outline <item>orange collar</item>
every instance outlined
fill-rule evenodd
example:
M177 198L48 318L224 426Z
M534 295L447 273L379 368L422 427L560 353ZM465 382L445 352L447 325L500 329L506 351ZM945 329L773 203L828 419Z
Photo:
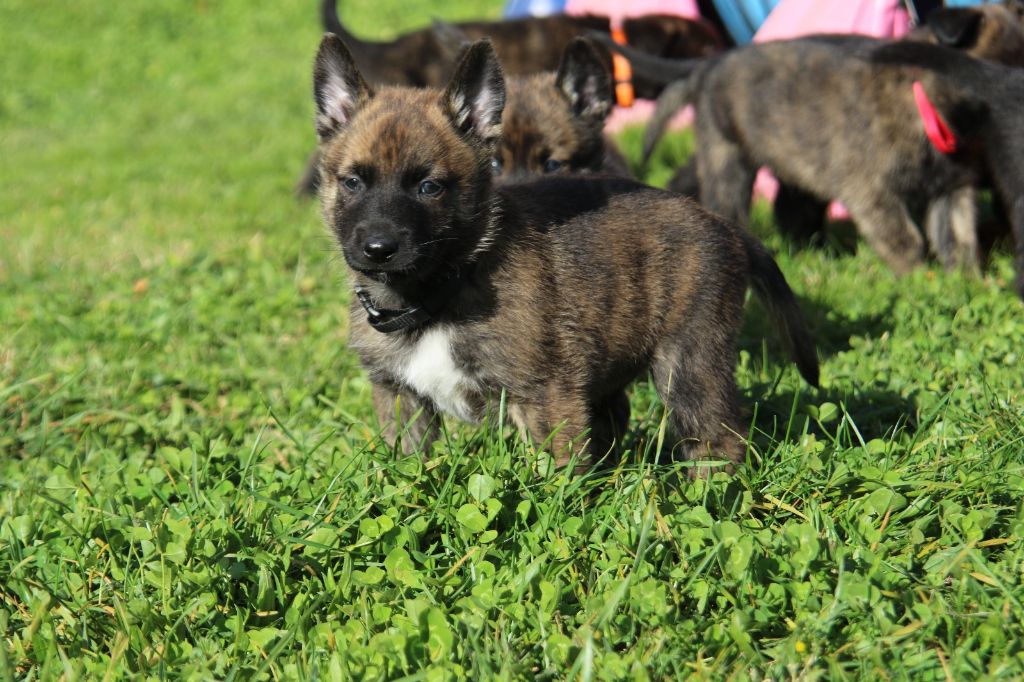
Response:
M613 77L617 104L622 107L631 107L635 99L635 94L632 82L632 70L630 62L622 55L612 50L613 70ZM626 34L622 28L618 27L611 30L611 38L620 45L628 45Z

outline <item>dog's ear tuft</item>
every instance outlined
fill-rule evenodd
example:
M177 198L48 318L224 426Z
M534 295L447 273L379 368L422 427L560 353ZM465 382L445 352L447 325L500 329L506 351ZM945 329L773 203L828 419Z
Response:
M442 95L441 104L456 129L461 135L475 138L488 145L496 145L502 133L501 120L505 102L505 87L503 75L496 55L489 41L481 40L472 44L464 53L448 86Z
M589 40L577 38L571 41L565 50L556 78L556 85L561 93L567 98L574 116L602 123L610 113L613 105L613 92L611 78L603 59Z
M934 11L929 15L927 25L935 36L939 44L959 48L967 48L973 46L977 41L983 13L971 8L950 8Z
M369 100L373 93L358 70L350 52L341 40L335 35L327 33L321 41L314 67L314 96L317 110L316 119L316 131L321 142L328 140L340 131L351 119L355 112Z

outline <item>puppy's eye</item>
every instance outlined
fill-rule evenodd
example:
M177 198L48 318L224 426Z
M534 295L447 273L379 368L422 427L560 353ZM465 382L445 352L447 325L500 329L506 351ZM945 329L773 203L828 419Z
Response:
M503 170L503 163L499 157L494 157L491 161L491 168L495 175L500 175Z
M428 179L420 183L419 188L419 193L424 196L429 197L437 197L443 192L444 188L440 183Z
M363 182L358 176L347 176L342 179L342 183L345 187L345 188L351 192L356 192L363 188Z
M544 164L544 173L553 173L558 171L563 167L563 162L555 159L548 159Z

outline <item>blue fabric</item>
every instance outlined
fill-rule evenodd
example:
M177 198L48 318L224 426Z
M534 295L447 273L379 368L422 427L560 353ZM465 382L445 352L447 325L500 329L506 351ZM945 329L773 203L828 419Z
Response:
M726 28L737 44L744 44L750 42L756 32L773 8L778 4L780 0L712 0L714 6Z
M505 9L505 17L510 18L515 18L527 16L545 16L563 12L566 4L566 0L509 0Z
M946 0L944 4L948 7L960 7L975 6L985 4L985 0Z

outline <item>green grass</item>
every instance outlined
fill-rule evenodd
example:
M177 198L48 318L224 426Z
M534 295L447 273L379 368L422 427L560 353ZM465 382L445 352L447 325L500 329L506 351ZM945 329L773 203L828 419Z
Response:
M232 678L289 679L764 679L1019 679L1024 673L1024 404L1021 397L1024 312L1009 288L1011 260L999 253L980 280L926 268L899 282L847 233L817 251L792 252L758 212L756 229L776 252L821 344L824 388L809 390L779 353L763 315L752 305L736 373L753 417L749 463L733 476L691 481L682 465L652 465L666 414L648 384L637 386L627 454L621 465L582 477L535 473L536 455L515 439L497 407L484 428L454 424L428 458L397 459L378 438L367 381L346 345L348 292L342 267L312 205L295 201L289 193L313 141L309 68L318 34L313 2L256 3L239 0L117 3L8 0L0 6L5 42L0 65L0 495L0 679ZM392 0L345 8L345 17L363 35L385 36L440 15L452 19L482 11L467 0L451 8ZM689 143L677 134L650 174L662 183ZM632 131L624 141L635 158L640 138Z

